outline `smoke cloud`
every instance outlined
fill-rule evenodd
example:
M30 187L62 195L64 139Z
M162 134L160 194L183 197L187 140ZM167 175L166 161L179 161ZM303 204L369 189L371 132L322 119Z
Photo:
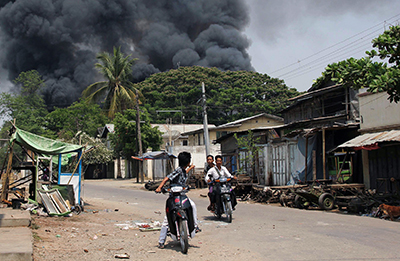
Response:
M0 22L1 66L0 75L8 74L8 81L12 81L21 72L34 69L44 76L46 86L44 93L47 105L60 107L67 106L79 98L82 90L90 84L101 79L94 67L96 54L102 51L112 52L112 48L120 46L125 54L139 59L133 68L134 81L140 81L154 73L182 66L198 65L218 68L224 70L254 70L247 52L250 42L242 32L249 23L248 9L244 0L131 0L11 0L9 1L0 1ZM3 88L6 79L1 78L0 84Z

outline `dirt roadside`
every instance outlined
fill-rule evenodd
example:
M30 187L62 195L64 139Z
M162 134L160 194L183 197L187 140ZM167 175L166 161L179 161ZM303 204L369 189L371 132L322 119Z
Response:
M122 202L114 202L101 199L85 198L85 211L80 214L69 217L46 217L32 216L33 248L33 257L34 261L55 260L116 260L129 256L129 260L165 260L165 258L176 260L213 260L218 259L241 260L250 257L256 260L262 259L255 253L251 253L247 250L236 247L226 245L213 239L213 234L217 231L208 229L204 230L189 241L190 247L187 255L181 254L179 243L168 238L165 249L157 249L159 231L152 231L142 232L136 227L135 223L145 223L152 224L152 221L162 221L165 213L156 213L160 216L158 220L152 220L138 213L132 213L132 209ZM202 190L195 191L198 196L207 192ZM223 224L215 226L222 229L227 228Z

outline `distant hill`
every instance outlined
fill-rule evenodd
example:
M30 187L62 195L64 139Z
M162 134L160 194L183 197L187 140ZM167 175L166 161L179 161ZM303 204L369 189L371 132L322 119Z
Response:
M197 66L181 68L161 73L154 74L142 82L138 83L136 87L141 91L145 98L144 105L150 113L152 118L152 123L165 123L167 118L172 118L172 123L202 123L202 99L201 83L204 82L206 87L207 109L208 119L209 123L217 125L262 113L276 114L288 105L288 99L301 94L295 88L289 88L284 84L283 80L272 78L266 74L246 71L222 71L216 68L208 68ZM182 111L182 116L180 112L156 112L161 110L177 110Z

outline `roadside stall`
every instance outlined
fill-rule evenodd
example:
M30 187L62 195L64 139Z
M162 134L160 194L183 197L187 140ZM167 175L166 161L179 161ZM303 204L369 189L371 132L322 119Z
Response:
M12 129L7 158L8 162L6 172L2 174L8 177L13 170L18 169L29 169L32 173L24 178L23 176L24 181L18 183L18 180L11 184L3 181L2 200L7 200L8 192L19 185L32 181L30 185L30 194L29 198L36 201L38 200L38 194L41 198L48 203L52 200L58 207L60 204L61 195L51 195L52 187L59 188L66 185L72 185L74 202L70 202L71 206L81 207L83 204L81 197L82 163L82 155L84 146L67 143L46 138L20 129L16 127ZM12 167L13 155L13 148L15 144L19 145L30 159L32 163L27 166L21 166L21 162L18 167ZM47 182L41 182L49 185L49 193L39 194L42 187L38 187L39 176L48 175L46 178ZM63 172L62 165L72 158L75 167L73 171L69 173ZM58 168L54 168L57 179L57 185L52 183L53 174L52 163L59 165ZM42 165L44 159L48 161L49 166ZM43 195L47 198L43 199ZM41 175L38 174L42 171Z

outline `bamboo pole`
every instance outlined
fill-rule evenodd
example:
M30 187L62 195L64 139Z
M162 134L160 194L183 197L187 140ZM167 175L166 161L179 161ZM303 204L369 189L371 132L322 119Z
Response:
M14 142L13 142L10 147L10 151L8 155L8 161L7 168L4 179L3 180L2 187L2 191L1 200L7 200L9 187L9 177L11 170L12 165L13 149Z
M323 179L326 179L326 134L325 129L322 129L323 146L322 150L323 148L323 156L322 154L323 158Z
M306 136L306 140L305 153L305 184L307 181L307 174L308 168L307 168L308 152L308 136Z

